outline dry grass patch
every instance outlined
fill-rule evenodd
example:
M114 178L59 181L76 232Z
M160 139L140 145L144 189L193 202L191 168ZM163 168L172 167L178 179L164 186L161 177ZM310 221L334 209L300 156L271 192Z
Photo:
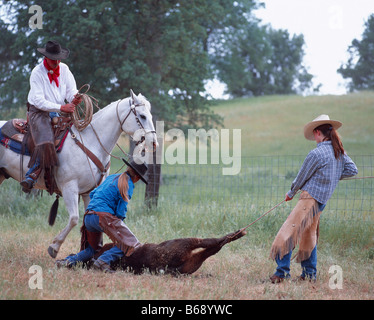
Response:
M373 287L372 266L366 262L355 265L351 263L345 265L341 258L335 263L341 263L344 271L344 282L342 290L333 290L329 288L329 278L328 269L331 262L329 258L321 254L319 277L316 283L303 282L299 283L288 281L275 286L266 280L273 273L275 266L274 262L268 259L268 249L264 247L247 246L231 248L229 244L217 254L208 259L198 271L192 275L186 276L154 275L147 272L142 275L136 275L126 272L118 272L114 274L107 274L79 268L73 270L57 269L46 251L47 245L52 236L52 232L39 233L28 230L27 234L23 234L18 231L10 231L0 235L6 244L1 252L0 267L2 271L0 281L1 299L34 299L81 300L102 299L115 300L119 299L134 300L217 300L226 299L230 300L259 299L374 299ZM28 283L30 278L29 269L32 264L41 265L43 272L43 290L30 289ZM76 251L79 235L75 235L64 244L60 257ZM300 269L299 265L292 263L293 276L297 276Z

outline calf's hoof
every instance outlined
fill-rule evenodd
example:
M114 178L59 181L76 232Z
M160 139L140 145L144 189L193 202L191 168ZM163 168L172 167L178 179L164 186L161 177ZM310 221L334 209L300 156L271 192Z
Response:
M233 241L239 239L247 234L247 231L245 229L241 229L229 235L230 242L231 241Z

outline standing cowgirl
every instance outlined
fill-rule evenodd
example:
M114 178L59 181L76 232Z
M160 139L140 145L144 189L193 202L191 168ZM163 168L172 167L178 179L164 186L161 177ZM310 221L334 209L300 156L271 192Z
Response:
M292 200L298 189L302 191L297 204L279 231L271 248L271 258L277 262L276 272L270 277L271 283L278 283L290 277L290 263L292 251L298 243L299 249L297 254L296 261L301 263L302 273L298 280L315 280L317 272L317 245L320 215L341 179L353 176L358 173L357 167L344 150L342 143L336 130L342 126L341 122L330 119L328 115L321 115L304 126L304 135L306 139L316 141L318 147L309 152L298 174L285 197L285 201Z
M57 267L71 267L75 265L79 262L86 262L93 258L95 253L101 249L102 243L102 232L106 233L115 244L113 248L104 252L93 264L94 269L110 272L112 264L125 255L130 256L137 247L141 245L137 238L123 222L126 216L128 203L132 196L135 184L140 178L144 183L148 184L144 177L148 168L145 163L139 164L132 160L129 164L125 159L121 159L128 165L127 171L121 174L117 174L109 175L100 186L93 190L90 194L91 199L86 211L84 218L84 223L81 229L82 236L81 243L81 251L75 255L71 255L64 259L56 261Z

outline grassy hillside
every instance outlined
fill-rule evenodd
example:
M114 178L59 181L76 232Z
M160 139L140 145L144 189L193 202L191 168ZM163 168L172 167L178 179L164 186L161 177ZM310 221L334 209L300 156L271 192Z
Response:
M310 96L306 97L296 96L272 96L233 100L221 103L213 109L224 117L224 124L226 128L234 129L242 129L242 156L275 155L285 155L289 154L298 155L306 154L309 150L315 146L314 142L305 140L303 133L304 125L321 114L327 114L332 118L340 121L344 124L339 130L344 146L349 154L374 154L374 92L362 92L353 94L338 96Z

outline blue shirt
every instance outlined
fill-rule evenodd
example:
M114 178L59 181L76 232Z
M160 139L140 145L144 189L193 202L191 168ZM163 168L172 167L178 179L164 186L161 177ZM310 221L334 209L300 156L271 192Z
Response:
M288 195L291 199L299 189L306 191L319 203L326 204L332 195L340 179L346 178L356 175L358 171L356 166L349 156L345 154L340 156L338 160L335 157L331 141L325 141L317 144L317 148L314 149L307 155L297 176L293 182L289 191Z
M99 212L107 212L112 214L116 216L122 220L126 217L127 210L127 206L128 202L123 199L118 188L118 179L121 174L114 174L107 177L102 184L93 190L90 194L91 199L89 204L86 210L91 210ZM134 188L134 184L130 176L128 176L128 198L131 199L133 192Z

